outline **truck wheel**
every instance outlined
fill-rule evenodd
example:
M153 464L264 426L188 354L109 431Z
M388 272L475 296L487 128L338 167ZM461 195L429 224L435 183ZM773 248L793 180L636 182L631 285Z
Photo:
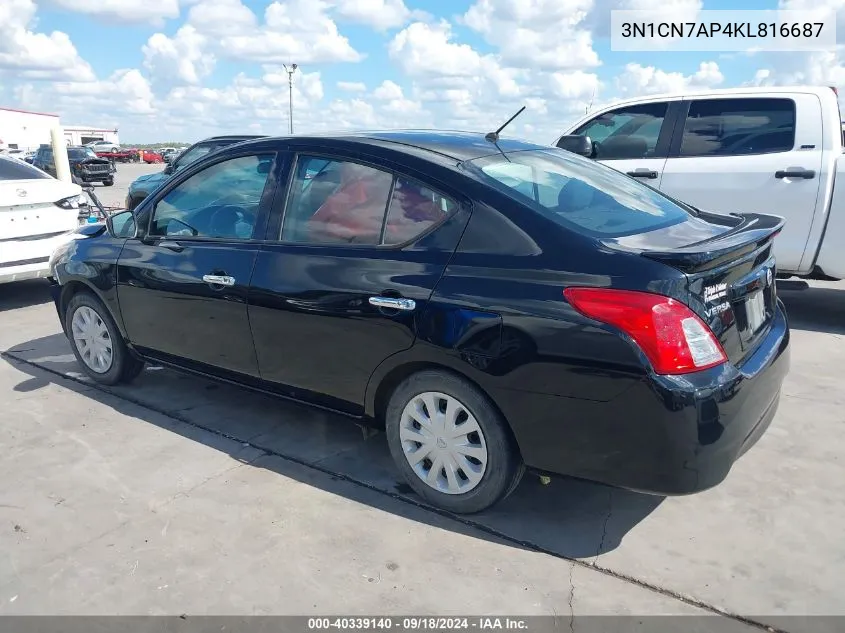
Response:
M113 186L114 184L114 180L112 179L107 179L109 180L105 180L103 184L108 187Z
M463 378L444 371L426 370L410 376L396 388L388 404L385 417L385 428L389 448L394 461L408 483L423 499L435 506L456 513L475 513L486 509L503 499L515 489L524 472L524 465L507 423L485 395Z

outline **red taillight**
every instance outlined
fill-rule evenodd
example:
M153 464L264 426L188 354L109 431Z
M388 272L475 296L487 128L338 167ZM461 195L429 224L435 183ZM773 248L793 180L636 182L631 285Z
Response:
M574 287L563 290L564 296L579 312L588 317L616 327L627 333L638 345L651 363L655 372L659 374L682 374L701 370L726 362L727 358L720 344L706 324L684 304L665 296L642 292L601 288Z

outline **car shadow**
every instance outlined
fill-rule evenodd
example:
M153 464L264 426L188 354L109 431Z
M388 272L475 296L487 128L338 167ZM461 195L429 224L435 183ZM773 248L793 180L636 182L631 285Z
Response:
M17 392L36 392L53 382L102 403L119 412L162 427L236 456L247 444L278 458L258 460L255 464L288 477L410 519L521 548L542 551L567 558L590 559L619 547L626 534L656 509L664 497L646 495L564 477L544 483L539 476L528 473L510 497L488 511L470 516L454 516L429 507L402 481L393 466L383 433L366 432L346 418L236 387L156 367L148 367L133 384L109 388L96 387L81 373L64 335L57 334L16 345L2 354L6 361L30 377L13 387Z
M0 285L0 312L18 309L33 306L45 304L52 302L52 298L49 289L49 283L44 279L31 279L33 280L18 281Z
M778 295L783 301L786 306L791 329L812 331L836 334L845 334L845 285L840 284L821 287L816 286L808 287L801 282L794 282L790 281L778 281Z

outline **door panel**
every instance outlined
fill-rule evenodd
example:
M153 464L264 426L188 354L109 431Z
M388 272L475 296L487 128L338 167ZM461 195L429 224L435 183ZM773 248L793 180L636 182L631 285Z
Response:
M796 117L796 112L820 113L818 97L811 95L799 95L785 99L746 98L704 99L690 102L690 111L673 152L678 157L670 157L666 164L660 188L668 194L701 209L719 213L752 212L777 215L786 218L784 229L775 242L775 253L779 268L792 271L799 269L808 238L818 197L822 164L822 133L820 117L804 116ZM800 171L811 178L790 176L790 172ZM791 102L788 107L772 102Z
M600 114L575 130L574 134L589 136L594 144L596 160L616 170L636 178L653 187L659 187L662 177L674 125L677 103L655 102L630 106L623 106Z
M458 242L469 215L466 208L422 184L394 174L391 170L362 165L347 159L330 159L301 155L296 159L281 235L285 241L263 245L257 259L249 297L249 314L261 376L270 388L290 396L354 414L362 413L367 382L379 364L391 355L411 347L415 339L418 321Z
M141 239L129 239L118 262L118 297L127 334L131 342L143 353L209 373L236 374L231 378L253 377L256 381L259 375L247 310L248 289L260 244L251 237L265 231L267 211L272 205L278 175L273 168L275 153L218 156L218 160L177 177L162 190L140 215L138 222L145 232Z
M257 245L249 243L200 243L165 241L149 244L131 239L122 250L118 268L118 295L126 331L132 343L144 353L167 356L166 360L196 364L198 370L205 371L212 367L258 377L257 364L247 314L246 301L250 277L258 251ZM202 277L209 274L226 275L234 278L234 285L226 286L207 283ZM167 247L168 242L183 250L177 252Z

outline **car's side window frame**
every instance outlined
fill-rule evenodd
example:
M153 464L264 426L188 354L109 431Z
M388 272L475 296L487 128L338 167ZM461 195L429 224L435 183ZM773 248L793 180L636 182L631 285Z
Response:
M672 143L676 135L678 121L680 118L682 126L684 116L682 99L672 100L648 101L648 102L613 106L601 111L597 114L580 125L572 134L580 134L577 130L581 129L603 116L636 106L645 105L658 105L665 104L667 108L658 135L653 155L638 159L632 158L600 158L604 161L625 160L642 160L654 158L658 159L667 158L670 154Z
M263 241L269 215L274 206L275 197L279 189L279 178L280 152L276 148L259 149L245 148L240 151L229 154L215 154L207 162L202 158L169 179L162 188L153 195L147 196L140 205L136 220L139 226L143 226L143 239L152 243L164 240L183 242L202 242L217 243L224 242L251 243ZM238 238L182 235L174 236L151 235L151 231L156 209L160 201L174 189L201 172L223 162L245 157L261 155L272 155L271 165L258 206L258 210L252 236L245 239Z
M798 125L798 105L793 98L785 97L749 97L729 96L722 98L711 96L685 98L682 102L682 107L676 120L674 132L669 150L669 157L690 159L701 158L738 158L750 156L761 156L776 154L788 153L795 150ZM792 101L794 108L795 116L793 130L793 144L791 148L785 150L740 154L696 155L681 155L680 151L683 141L684 130L691 106L695 101L726 101L742 99L755 99L753 98L768 99L780 99Z
M286 182L278 197L280 201L277 216L279 220L273 234L267 236L267 242L287 246L317 248L339 248L394 250L400 250L420 241L443 225L463 209L471 210L471 206L466 197L444 191L443 187L433 183L431 178L426 179L421 175L411 175L407 169L402 169L392 164L385 163L379 164L362 155L350 156L321 149L291 148ZM285 219L293 193L293 186L296 178L299 161L302 156L330 161L350 162L386 173L391 176L391 183L382 221L379 244L316 242L302 242L282 239ZM385 230L395 187L398 178L413 182L454 203L454 208L435 223L406 241L395 244L383 244Z

